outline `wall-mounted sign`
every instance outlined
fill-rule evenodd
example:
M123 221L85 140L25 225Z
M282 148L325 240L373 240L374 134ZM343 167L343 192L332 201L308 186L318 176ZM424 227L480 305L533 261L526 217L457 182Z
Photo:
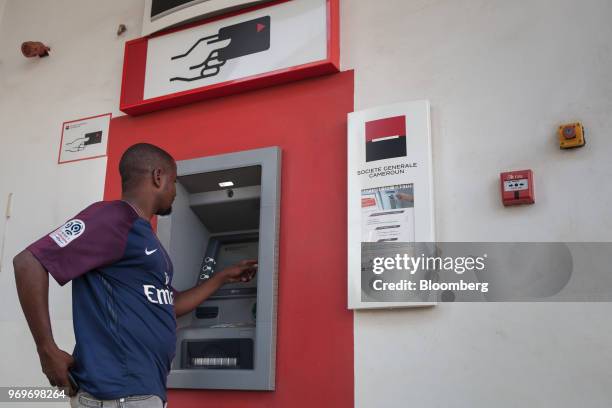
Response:
M144 36L157 32L170 27L173 27L198 18L205 18L227 13L232 11L267 2L274 0L145 0L143 22L141 35Z
M110 121L112 113L70 121L63 123L59 149L58 164L107 156L107 145Z
M372 274L362 273L370 267L375 257L393 257L397 253L408 253L414 250L415 243L434 242L434 226L429 103L425 101L416 101L369 109L349 114L348 125L348 307L352 309L424 306L433 304L427 293L416 293L414 298L390 298L377 295L367 278Z
M134 115L205 99L253 89L312 76L339 71L338 0L285 0L260 5L131 41L126 43L120 108L123 112Z

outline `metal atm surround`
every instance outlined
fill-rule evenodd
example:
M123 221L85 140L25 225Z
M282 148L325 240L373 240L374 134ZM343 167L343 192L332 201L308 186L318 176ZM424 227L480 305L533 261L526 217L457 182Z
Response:
M195 286L199 279L202 259L221 240L235 239L240 240L258 239L258 272L256 276L256 324L252 326L212 329L201 324L202 320L197 318L198 309L177 320L177 350L167 382L168 388L207 389L275 390L276 320L278 249L281 153L278 147L265 148L181 161L177 161L177 194L172 215L158 218L158 235L162 243L168 250L174 265L173 285L179 292ZM209 233L190 205L199 195L190 193L182 184L200 174L245 169L253 166L259 166L261 173L259 192L259 229L235 230L232 218L227 220L230 229L221 233ZM185 355L184 347L189 347L192 338L203 340L236 339L236 348L244 349L237 340L252 338L252 367L232 368L189 368L189 362L181 358ZM223 288L201 305L217 301ZM235 197L240 199L240 188L235 188ZM245 189L247 195L252 193L252 187Z

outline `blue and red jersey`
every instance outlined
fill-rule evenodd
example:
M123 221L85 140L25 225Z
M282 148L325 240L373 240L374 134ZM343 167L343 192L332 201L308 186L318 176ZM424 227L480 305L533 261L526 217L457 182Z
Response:
M71 371L81 389L100 399L115 399L132 395L154 394L166 401L166 380L175 351L176 329L172 286L173 268L169 256L157 238L150 223L139 215L131 205L124 201L95 202L56 230L30 245L28 249L61 286L72 280L73 321L76 341L74 352L75 366Z

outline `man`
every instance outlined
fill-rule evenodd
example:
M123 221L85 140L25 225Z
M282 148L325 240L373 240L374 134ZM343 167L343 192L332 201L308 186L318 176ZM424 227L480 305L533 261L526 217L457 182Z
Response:
M153 215L169 215L176 193L176 163L168 153L158 147L145 143L132 146L122 156L119 167L122 183L122 200L94 203L58 229L30 245L13 259L19 299L36 344L42 368L52 386L65 387L73 394L80 390L71 400L72 407L110 406L115 407L162 407L166 399L166 379L175 352L176 334L176 317L190 312L226 282L247 281L253 277L257 266L255 260L247 260L217 273L205 283L183 292L176 292L171 286L173 271L171 260L157 238L149 221ZM48 277L49 273L61 286L72 280L73 316L76 345L72 355L60 350L53 340L48 307Z

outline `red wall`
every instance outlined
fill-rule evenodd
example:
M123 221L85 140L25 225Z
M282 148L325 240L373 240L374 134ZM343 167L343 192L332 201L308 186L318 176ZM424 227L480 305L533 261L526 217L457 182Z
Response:
M120 198L119 159L126 148L137 142L149 142L164 148L178 160L271 146L280 146L282 153L281 206L276 391L242 391L170 390L169 407L310 407L353 407L353 316L347 309L346 266L346 115L353 110L353 71L342 73L186 106L137 117L119 117L111 121L105 192L105 199Z

